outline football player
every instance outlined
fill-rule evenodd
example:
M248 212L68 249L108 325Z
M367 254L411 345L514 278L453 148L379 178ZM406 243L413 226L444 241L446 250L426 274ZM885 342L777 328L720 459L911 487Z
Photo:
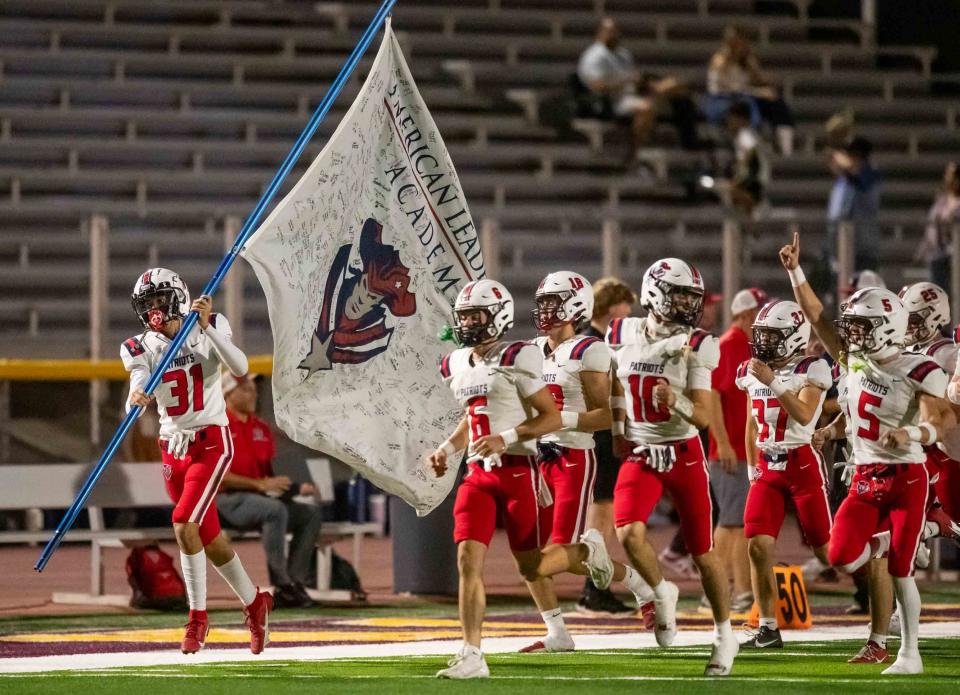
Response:
M917 674L924 670L918 647L920 597L913 574L914 560L924 529L929 488L923 445L932 445L942 438L944 418L951 412L944 399L948 378L942 368L927 356L903 351L910 316L899 297L886 289L868 288L857 291L841 307L841 316L835 327L824 317L823 306L807 282L799 265L799 235L795 233L793 242L781 248L780 257L789 274L796 299L829 353L837 358L845 374L840 396L845 414L827 428L826 437L841 438L847 430L852 441L855 467L848 494L836 514L828 551L830 564L851 573L875 556L887 552L889 573L892 577L901 621L901 644L896 661L883 674ZM877 533L888 526L889 533Z
M718 339L696 328L702 310L704 293L702 277L694 267L679 259L668 258L655 262L643 275L640 302L648 312L644 319L628 318L611 321L606 340L613 349L614 378L612 386L614 453L624 457L615 489L614 506L616 531L634 567L654 590L655 634L659 646L671 646L676 634L676 606L679 593L677 586L663 578L656 554L646 538L647 522L664 489L670 492L675 504L686 544L699 570L706 595L710 601L716 627L711 656L704 673L709 676L729 675L739 647L730 623L727 573L713 550L712 511L706 462L698 430L709 425L711 412L711 372L719 362Z
M273 604L271 595L255 587L220 527L214 498L234 455L221 385L221 364L236 376L246 375L248 364L245 354L231 342L231 328L225 316L211 312L211 297L202 296L191 303L187 287L179 275L165 268L152 268L138 277L130 301L145 331L125 341L121 348L122 361L131 378L127 409L156 401L160 420L160 444L166 488L174 506L172 517L190 608L181 652L194 654L203 647L209 628L206 606L206 559L210 560L244 605L245 621L250 631L250 650L258 655L268 643L268 617ZM152 396L145 395L143 388L190 311L197 311L198 321L171 362Z
M775 300L762 307L753 324L751 349L754 357L739 367L735 384L748 394L747 409L746 449L751 484L746 503L744 523L752 569L752 584L759 608L759 629L743 646L747 648L783 648L775 611L777 595L773 567L776 541L783 524L787 502L792 500L806 542L822 562L826 563L831 519L827 489L829 477L823 457L810 444L828 390L832 385L831 367L820 357L806 355L811 329L798 304L788 301Z
M469 282L460 292L454 306L454 334L461 348L444 357L440 372L466 413L454 433L428 458L436 476L446 473L448 459L460 450L468 449L468 472L457 491L454 510L455 521L454 540L458 547L458 566L460 574L459 603L464 645L437 677L462 679L488 677L490 673L480 648L485 599L482 572L486 553L500 515L519 569L523 578L535 581L546 530L540 524L541 508L548 506L549 492L536 463L536 439L560 428L562 423L552 395L542 380L543 358L539 348L531 343L501 340L514 323L514 303L504 284L488 279ZM549 630L563 619L556 610L545 616Z
M595 528L584 531L587 509L591 499L597 466L592 432L609 428L611 423L610 396L610 350L604 342L594 337L577 336L577 330L590 320L593 310L593 292L590 283L581 275L567 270L547 275L538 287L535 297L534 323L541 334L535 341L543 356L543 378L560 412L562 429L542 436L539 444L541 473L548 486L554 504L546 510L545 521L551 528L550 544L543 548L537 574L543 578L527 584L541 609L548 603L538 595L551 576L564 572L587 575L584 563L591 556L594 565L607 568L600 577L591 578L599 589L607 589L612 579L623 581L636 597L648 628L653 628L653 593L635 570L609 560L602 535ZM520 651L565 651L573 648L573 641L567 636L548 633L547 637Z

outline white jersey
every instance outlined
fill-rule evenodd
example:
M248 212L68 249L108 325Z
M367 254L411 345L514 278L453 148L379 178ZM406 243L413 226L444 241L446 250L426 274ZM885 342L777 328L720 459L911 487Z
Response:
M958 359L958 345L951 339L945 339L941 338L922 344L916 344L909 347L906 351L910 353L927 356L937 363L948 375L952 375L956 372Z
M802 425L788 414L771 388L761 382L748 371L748 362L741 363L737 373L736 385L747 393L758 429L756 443L760 450L777 453L809 444L821 413L827 390L834 384L831 369L826 360L818 357L801 357L774 371L774 381L784 386L786 390L798 394L806 386L813 386L822 390L815 413L807 425Z
M168 438L177 431L194 430L212 425L226 426L228 422L221 384L220 367L221 361L209 338L195 325L177 355L170 363L154 393L160 418L160 438ZM156 331L146 331L140 335L127 339L122 345L120 352L125 369L130 372L131 392L144 386L160 360L171 340ZM219 333L229 339L232 334L228 321L223 315L211 314L209 322Z
M469 439L472 443L481 437L502 432L516 427L532 416L532 409L524 401L545 387L542 378L543 360L541 350L531 342L506 342L496 344L479 360L474 356L472 348L461 348L445 356L441 363L441 375L451 388L455 397L465 410L469 425ZM509 446L506 453L518 455L533 455L537 453L536 440L517 441Z
M719 362L719 342L717 338L700 329L684 329L667 337L651 336L646 332L646 319L627 318L612 320L605 339L612 349L612 359L616 377L623 388L627 402L626 439L637 444L652 444L685 440L697 435L697 428L678 414L656 406L652 396L653 388L664 380L679 394L687 390L711 390L711 373Z
M924 355L904 351L890 362L880 365L868 359L850 357L844 373L846 389L841 389L841 404L846 415L848 438L852 438L854 458L858 465L885 463L921 463L926 459L922 447L918 442L909 442L895 450L882 447L879 439L889 430L917 424L919 408L917 396L922 392L943 399L949 377L938 364Z
M581 376L582 371L608 373L611 365L610 349L596 337L575 336L560 344L551 354L545 354L543 361L543 380L553 396L559 410L580 413L587 411ZM576 449L593 449L594 441L592 433L570 430L560 430L542 437L540 441L553 443L564 447ZM539 337L534 341L542 353L546 353L549 349L546 337Z

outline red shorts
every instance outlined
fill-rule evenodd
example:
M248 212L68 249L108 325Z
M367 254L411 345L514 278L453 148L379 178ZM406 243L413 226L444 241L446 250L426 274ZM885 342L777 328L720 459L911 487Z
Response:
M454 509L455 526L454 533L454 543L470 540L489 545L496 527L498 513L506 529L511 550L517 552L533 550L542 547L546 535L540 521L540 510L538 506L538 494L540 475L534 457L503 454L501 458L502 465L486 472L481 464L471 463L468 467L468 472L457 491Z
M778 537L784 520L787 500L792 500L796 508L798 518L806 543L810 546L816 548L827 544L830 538L831 518L827 490L827 478L825 464L822 457L809 444L788 450L786 470L770 470L767 460L761 454L758 464L760 477L751 483L746 504L744 518L745 537L750 538L760 535Z
M706 462L701 442L697 435L685 441L675 443L676 461L668 473L658 473L646 464L646 454L629 454L621 466L614 492L614 506L615 524L618 528L635 522L646 523L663 492L664 488L670 493L679 516L682 534L689 552L695 556L703 555L713 548L712 519L712 506ZM627 442L628 447L636 446Z
M836 514L829 546L829 560L832 565L841 566L854 562L861 554L872 536L883 528L888 519L891 536L888 564L889 573L896 577L912 576L915 556L924 527L929 489L929 477L926 467L921 464L877 464L873 465L858 465L848 493Z
M552 515L545 515L551 544L575 544L584 530L587 508L591 501L594 482L597 468L596 457L593 449L573 449L561 447L561 458L540 463L541 472L553 497L553 506L547 510L552 511Z
M923 447L927 457L925 462L933 487L937 499L949 517L955 520L960 519L960 462L954 460L936 446Z
M233 446L228 427L212 425L198 431L195 440L190 444L184 459L176 459L166 451L167 441L160 440L164 476L167 492L174 505L172 519L173 523L198 523L201 540L205 547L218 536L221 529L215 502L215 497L233 458Z

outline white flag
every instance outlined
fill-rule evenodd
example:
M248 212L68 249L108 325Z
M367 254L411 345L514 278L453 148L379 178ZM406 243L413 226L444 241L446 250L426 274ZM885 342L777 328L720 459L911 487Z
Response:
M267 297L274 342L273 394L277 423L293 440L342 459L383 490L399 496L424 514L436 507L451 490L455 471L438 480L423 468L423 458L452 432L463 413L439 377L439 360L452 346L438 341L438 334L448 322L457 292L468 281L485 276L479 240L456 173L437 127L418 91L388 21L384 39L363 88L324 149L296 185L245 245L242 255L252 264Z

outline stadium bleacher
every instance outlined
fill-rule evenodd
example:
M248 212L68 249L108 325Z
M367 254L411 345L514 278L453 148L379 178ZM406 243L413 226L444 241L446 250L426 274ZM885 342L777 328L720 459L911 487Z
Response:
M774 253L790 224L799 225L810 245L819 244L830 181L821 152L826 117L846 106L855 111L859 130L874 141L877 162L884 173L882 258L901 261L886 279L891 286L924 273L908 266L946 157L960 150L956 105L931 93L932 49L921 46L878 47L868 25L852 19L809 19L807 0L764 3L770 13L757 15L750 0L438 0L394 9L394 22L420 88L452 152L476 222L495 221L501 231L500 266L504 280L523 298L549 270L568 263L592 278L601 272L600 231L605 219L619 222L624 243L620 260L623 274L634 281L653 257L682 252L700 265L709 284L720 289L719 231L724 214L718 203L689 202L682 182L697 160L678 148L670 128L658 128L655 147L662 175L652 179L622 172L615 132L592 142L583 132L563 135L540 121L564 87L602 12L616 15L629 48L646 70L680 75L702 94L708 60L727 24L736 23L754 37L761 60L780 79L798 121L798 152L789 158L774 158L769 210L745 225L750 281L784 290ZM223 250L223 217L247 215L377 5L369 2L262 2L251 0L138 1L128 0L6 0L0 7L0 200L0 348L6 356L81 356L87 343L88 246L83 223L94 212L110 219L110 335L119 340L135 328L125 294L140 268L158 263L178 268L194 288L206 281ZM246 283L247 350L268 352L272 344L260 286ZM288 187L335 127L365 75L372 49L331 112Z

